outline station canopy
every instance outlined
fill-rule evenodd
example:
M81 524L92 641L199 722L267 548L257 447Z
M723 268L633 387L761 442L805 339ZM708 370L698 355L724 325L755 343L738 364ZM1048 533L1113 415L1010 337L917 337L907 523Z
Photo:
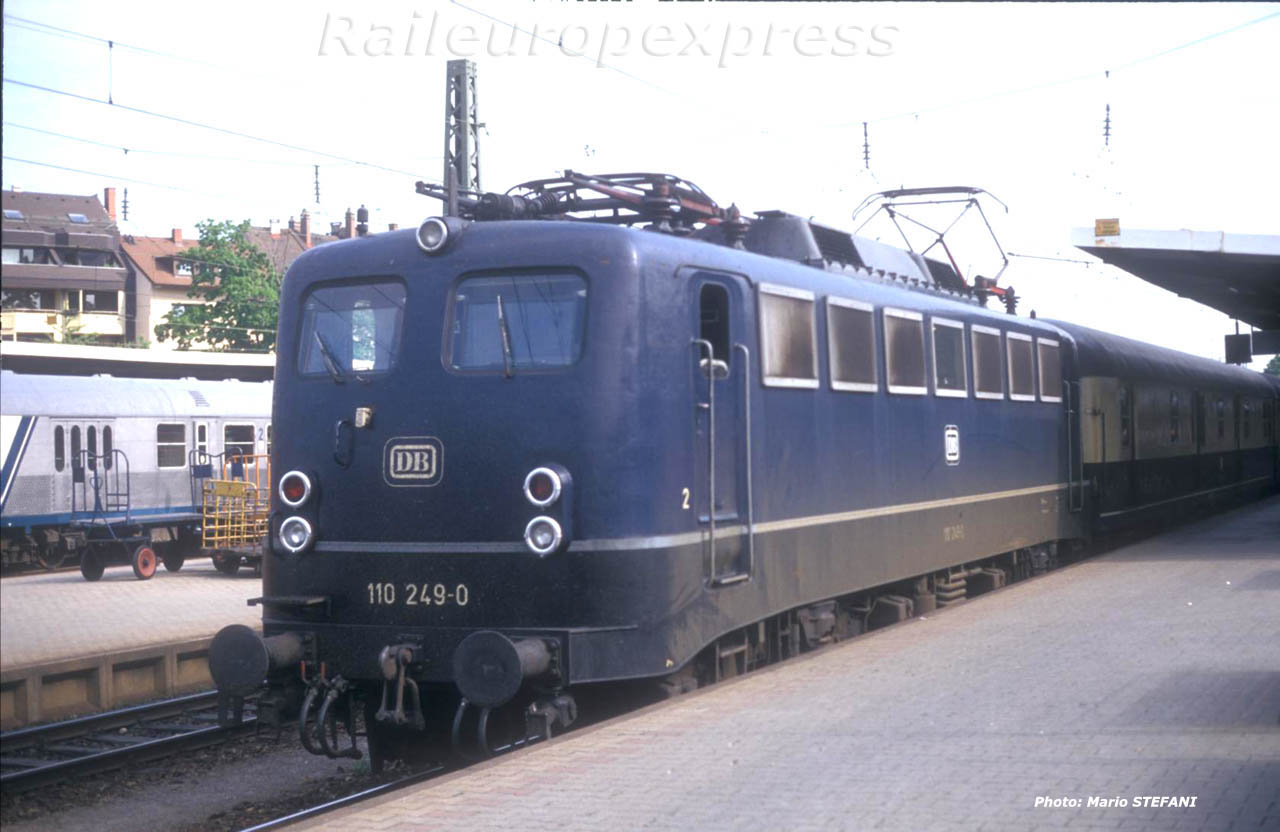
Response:
M1077 228L1072 230L1072 242L1076 247L1150 283L1223 312L1230 317L1263 330L1280 330L1280 236L1234 234L1216 231L1120 229L1119 220L1098 220L1093 228Z

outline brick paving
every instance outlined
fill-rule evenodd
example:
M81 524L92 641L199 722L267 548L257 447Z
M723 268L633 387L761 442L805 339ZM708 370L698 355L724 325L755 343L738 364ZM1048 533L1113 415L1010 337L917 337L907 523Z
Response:
M1280 830L1280 498L1271 498L941 613L912 621L431 783L317 819L304 828L330 830L723 830ZM1195 796L1195 808L1135 807L1134 796ZM1128 808L1089 808L1089 797L1128 799ZM1037 797L1081 801L1079 806L1035 807Z
M208 559L190 561L177 573L169 573L161 566L150 581L137 581L130 566L109 567L99 582L86 582L77 570L10 577L0 580L0 670L5 671L139 648L211 637L224 625L238 622L260 629L261 608L247 606L246 599L261 595L261 581L246 567L234 578L216 572Z

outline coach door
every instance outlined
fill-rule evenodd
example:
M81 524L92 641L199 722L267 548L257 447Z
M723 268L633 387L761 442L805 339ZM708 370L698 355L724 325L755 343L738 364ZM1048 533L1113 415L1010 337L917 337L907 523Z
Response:
M753 557L750 463L750 433L751 353L744 309L750 294L746 281L737 276L695 270L690 281L694 314L691 348L696 430L695 487L690 499L704 533L705 573L710 586L725 586L750 579Z
M120 469L123 454L116 453L115 426L112 420L54 420L53 425L53 453L52 504L55 512L76 515L73 520L86 513L126 510L125 496L127 492L128 472Z

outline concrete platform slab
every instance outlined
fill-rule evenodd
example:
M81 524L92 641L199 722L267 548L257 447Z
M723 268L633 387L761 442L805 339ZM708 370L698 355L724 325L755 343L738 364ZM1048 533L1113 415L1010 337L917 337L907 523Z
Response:
M75 571L8 577L0 581L0 726L7 728L210 687L205 653L209 639L223 626L239 622L260 629L261 609L247 606L247 599L261 594L261 580L246 568L236 577L219 574L208 560L193 560L176 574L161 569L150 581L136 581L129 566L108 568L100 582L88 583Z
M1013 587L943 613L927 616L442 779L300 825L323 830L697 829L756 830L904 829L1026 830L1133 829L1280 830L1280 498L1271 498Z

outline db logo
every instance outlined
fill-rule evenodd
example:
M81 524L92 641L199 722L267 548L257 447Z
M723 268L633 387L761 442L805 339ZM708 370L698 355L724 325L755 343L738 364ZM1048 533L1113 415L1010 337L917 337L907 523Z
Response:
M435 486L441 481L443 470L443 445L436 437L396 437L387 441L384 447L383 472L385 481L391 486Z

